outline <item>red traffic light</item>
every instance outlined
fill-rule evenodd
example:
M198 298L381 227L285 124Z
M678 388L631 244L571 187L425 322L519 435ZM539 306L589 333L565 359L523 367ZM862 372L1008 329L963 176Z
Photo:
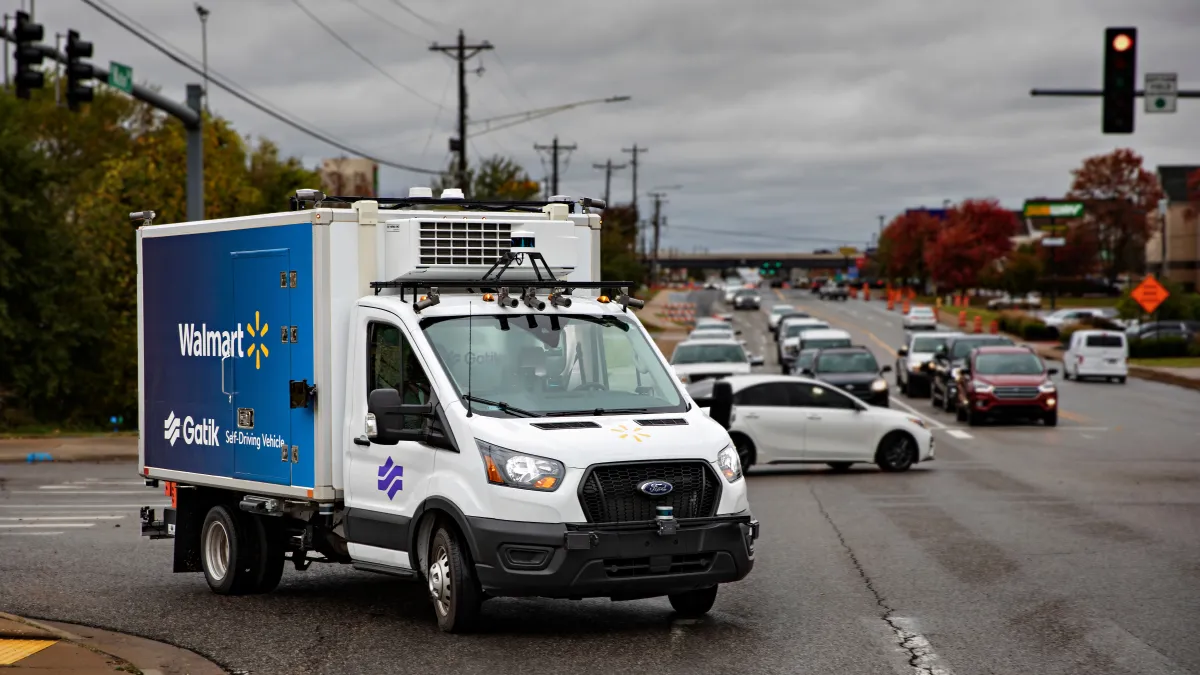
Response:
M1128 34L1120 33L1112 41L1113 50L1114 49L1118 52L1124 52L1130 49L1133 45L1133 40Z

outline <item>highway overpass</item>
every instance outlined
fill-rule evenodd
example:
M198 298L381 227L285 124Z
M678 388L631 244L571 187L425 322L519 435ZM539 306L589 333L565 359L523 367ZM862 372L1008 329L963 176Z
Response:
M765 263L771 264L780 263L781 270L804 269L839 270L855 264L855 256L847 257L838 253L828 254L763 252L745 253L691 253L676 251L660 253L660 264L663 268L714 269L724 269L742 267L758 268Z

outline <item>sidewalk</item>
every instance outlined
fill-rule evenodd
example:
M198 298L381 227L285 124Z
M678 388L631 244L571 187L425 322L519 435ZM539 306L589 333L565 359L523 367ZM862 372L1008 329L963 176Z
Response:
M221 675L227 672L214 663L190 651L162 643L129 635L71 624L32 620L0 612L0 666L7 672L47 675L69 674L76 675L110 675L115 672L138 673L145 675Z
M55 461L60 462L136 460L138 456L138 436L113 435L111 436L30 438L0 439L0 463L22 463L30 461L30 455L34 453L36 461Z

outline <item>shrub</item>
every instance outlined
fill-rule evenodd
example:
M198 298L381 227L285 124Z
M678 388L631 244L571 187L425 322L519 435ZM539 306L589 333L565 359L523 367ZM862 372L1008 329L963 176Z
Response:
M1129 353L1131 358L1171 358L1184 357L1189 355L1200 354L1200 350L1182 338L1165 337L1158 339L1134 339L1129 341Z
M1044 341L1053 340L1056 335L1056 331L1044 324L1041 320L1030 317L1021 325L1021 331L1020 336L1027 341Z

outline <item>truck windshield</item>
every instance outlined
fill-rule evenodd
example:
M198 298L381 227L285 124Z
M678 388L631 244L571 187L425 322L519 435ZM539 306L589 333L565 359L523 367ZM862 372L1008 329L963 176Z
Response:
M560 414L566 411L604 409L646 412L683 412L686 403L676 386L676 378L666 370L642 331L631 322L616 316L511 314L435 318L422 321L421 327L461 398L468 394L540 415ZM465 402L477 414L500 417L511 415L497 406Z

